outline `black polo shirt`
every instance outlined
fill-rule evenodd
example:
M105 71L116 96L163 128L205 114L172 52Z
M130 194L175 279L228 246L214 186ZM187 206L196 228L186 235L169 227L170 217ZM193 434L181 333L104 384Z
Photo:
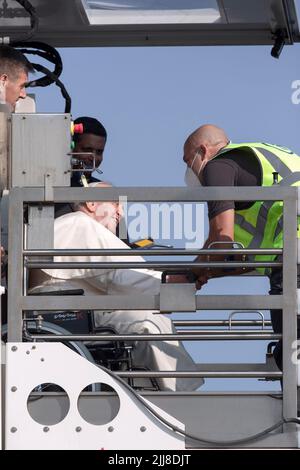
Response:
M203 171L202 178L202 182L203 186L261 186L262 178L260 163L252 152L246 149L233 149L233 150L210 161L206 165ZM239 210L249 209L255 202L243 201L212 201L208 203L208 214L210 219L223 212L230 209Z

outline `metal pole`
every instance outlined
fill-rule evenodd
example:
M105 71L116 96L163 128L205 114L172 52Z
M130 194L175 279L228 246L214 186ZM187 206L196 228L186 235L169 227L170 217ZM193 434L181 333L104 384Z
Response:
M159 313L160 304L159 299L159 295L138 294L134 296L126 295L101 295L71 296L55 296L47 294L46 295L36 296L30 295L22 298L22 310L40 310L45 311L66 310L150 310ZM238 295L196 295L196 306L197 310L215 310L238 309L249 309L258 308L263 310L274 309L282 309L282 296L258 295L259 296L249 295L240 296Z
M297 417L297 364L292 362L293 347L296 343L297 337L297 188L290 188L291 192L290 197L284 199L283 216L284 225L283 238L283 309L282 313L283 317L283 414L284 418ZM296 424L286 425L288 430L296 431ZM295 431L295 445L297 445L297 435Z
M173 377L182 378L186 377L192 378L196 377L211 378L263 378L267 377L280 379L282 376L282 372L259 371L253 372L246 372L226 371L210 372L206 371L204 372L200 371L196 372L186 371L180 371L175 372L167 371L154 372L150 371L136 371L132 372L114 372L120 377L161 377Z
M172 324L176 327L194 327L198 326L205 327L213 326L217 327L222 326L228 326L230 321L226 320L174 320ZM231 322L232 326L261 326L262 322L258 320L234 320ZM265 322L265 326L271 326L271 321L267 320Z
M27 261L25 262L26 268L37 269L78 269L82 268L105 269L139 269L176 270L184 269L207 268L243 268L276 267L281 267L283 263L279 262L202 262L152 262L150 261L130 263L132 262L57 262Z
M60 202L65 203L85 201L118 201L120 197L126 196L129 202L179 202L224 201L228 200L245 201L257 200L257 187L244 187L242 191L239 187L198 188L194 189L189 188L177 187L160 188L154 187L143 188L139 187L130 187L104 188L100 191L96 188L71 188L55 187L53 190L53 202ZM259 187L260 200L282 200L291 188L275 186L277 187ZM39 202L44 200L44 189L35 187L37 188L24 188L24 202Z
M177 329L177 334L188 335L188 334L193 335L197 335L197 334L201 335L206 334L212 334L220 331L226 334L244 334L242 335L250 334L254 333L260 335L264 333L265 332L270 332L274 331L271 328L267 329L263 329L259 330L255 329L250 329L250 328L246 330L238 329L230 330L226 329L212 330L201 330L197 329L193 330L189 329Z
M204 332L199 332L197 336L193 334L192 335L186 334L175 334L129 335L71 335L47 335L31 334L27 332L25 336L28 340L33 341L37 340L58 342L65 341L145 341L176 341L183 340L195 341L204 340L206 341L215 340L271 340L279 339L283 336L279 334L268 333L252 334L254 333L244 334L225 332L227 334L215 332L212 334L207 334Z
M23 241L23 211L22 190L19 188L14 188L10 190L9 199L9 227L8 250L8 342L18 342L22 341L22 306L23 284L23 269L21 259L22 261Z
M23 256L83 256L87 255L92 256L134 256L143 254L145 256L155 256L159 255L168 256L173 255L171 256L184 255L184 256L199 255L264 255L262 254L278 255L282 254L282 249L202 249L177 249L170 248L166 249L88 249L27 249L23 251Z

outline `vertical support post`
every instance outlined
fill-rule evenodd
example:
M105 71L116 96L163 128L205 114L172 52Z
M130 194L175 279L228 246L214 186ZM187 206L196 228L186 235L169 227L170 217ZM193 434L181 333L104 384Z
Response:
M10 190L9 199L9 216L8 261L8 342L22 342L22 307L23 285L23 261L22 257L23 243L23 209L22 188L14 188Z
M30 204L28 208L28 226L26 236L24 233L24 247L30 249L54 249L54 205L49 205L45 206L41 205L34 205ZM29 279L27 279L27 270L24 268L24 295L27 295L27 288L30 287L30 279L34 280L34 273L33 276L29 272ZM40 257L34 259L37 261L52 261L53 257Z
M36 205L30 204L28 211L28 232L27 249L52 249L54 245L54 205L46 205L48 206ZM49 260L49 257L46 257L46 260ZM35 258L36 260L40 258ZM50 256L50 260L52 259Z
M4 365L2 357L2 342L1 340L0 358L1 362L0 383L0 448L2 451L2 438L4 429L3 414L4 396L2 388L3 386L3 379L2 375L3 373ZM1 339L2 337L2 313L1 306L2 302L1 295L0 296L0 329ZM1 214L1 210L0 212L0 246L2 246L1 241L1 231L2 227ZM2 275L1 262L0 263L0 281L1 283ZM0 262L1 260L2 262L1 257L1 253L0 255Z
M285 192L283 212L284 227L283 236L283 331L283 418L291 418L297 416L297 364L292 361L293 348L297 338L297 201L298 195L297 188L287 188L288 194ZM296 425L290 424L285 427L291 431L296 431ZM297 445L297 436L295 432L295 445Z
M8 128L7 124L8 116L8 111L5 105L0 104L0 191L1 195L0 208L0 246L2 246L3 240L2 232L3 228L3 222L5 218L3 207L4 207L3 200L3 192L8 186ZM0 387L0 421L1 425L0 432L0 448L4 449L4 376L5 370L4 357L2 343L1 346L0 356L1 362ZM0 327L1 339L2 337L2 313L1 308L2 300L0 295ZM0 268L0 283L2 283L2 278L1 265Z
M8 118L8 113L3 111L0 103L0 190L1 192L8 187L8 174L9 168L8 157L8 124L7 126Z

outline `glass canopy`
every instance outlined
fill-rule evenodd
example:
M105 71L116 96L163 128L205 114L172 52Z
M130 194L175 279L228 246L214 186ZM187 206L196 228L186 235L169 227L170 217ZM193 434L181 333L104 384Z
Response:
M191 24L214 23L221 20L221 16L217 0L108 0L104 1L100 0L81 0L90 25L118 24L158 24L187 23Z
M201 0L203 1L195 0L144 0L110 0L106 1L98 0L85 0L88 7L92 9L117 9L152 10L181 10L192 9L197 10L205 8L217 8L217 0Z

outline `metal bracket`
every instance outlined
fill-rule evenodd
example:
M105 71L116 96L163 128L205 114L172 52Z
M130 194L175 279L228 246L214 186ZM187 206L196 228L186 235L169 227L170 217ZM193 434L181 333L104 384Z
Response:
M279 59L280 56L284 46L285 46L287 37L286 30L282 29L278 29L274 34L274 44L271 50L271 56L275 58Z
M232 318L237 314L251 313L255 313L259 315L261 317L262 321L262 330L264 330L265 326L265 321L264 314L261 312L257 310L236 310L238 311L233 311L229 316L229 330L232 330Z
M44 187L45 191L44 198L45 201L53 201L54 196L53 185L53 175L49 174L51 173L46 173L44 176Z
M160 289L160 312L164 313L181 312L196 312L196 290L195 285L191 283L186 284L180 283L182 284L161 284Z

